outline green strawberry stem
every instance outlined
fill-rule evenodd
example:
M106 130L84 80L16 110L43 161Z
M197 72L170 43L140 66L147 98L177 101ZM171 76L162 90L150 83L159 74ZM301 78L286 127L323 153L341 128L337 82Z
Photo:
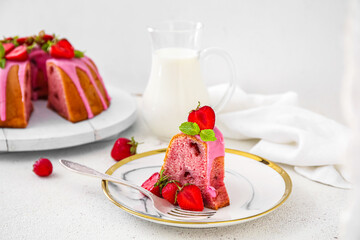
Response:
M36 42L33 42L32 45L28 46L27 45L27 49L26 47L28 53L30 53L33 48L37 46Z
M201 103L200 105L200 101L198 101L198 105L196 109L197 110L199 110Z
M162 169L160 173L160 177L158 181L154 184L155 188L157 186L159 186L160 190L161 193L163 187L168 183L168 179L169 177L167 175L163 176L164 169Z
M199 110L201 105L200 102L201 101L198 101L198 105L195 110L191 110L189 113L190 115L191 112Z
M131 137L131 141L127 143L130 145L131 145L130 151L132 155L136 154L137 148L137 147L139 143L135 141L134 137Z

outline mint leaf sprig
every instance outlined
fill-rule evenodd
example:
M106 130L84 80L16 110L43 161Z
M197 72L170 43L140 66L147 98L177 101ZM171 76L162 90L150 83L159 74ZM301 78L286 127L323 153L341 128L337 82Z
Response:
M200 132L200 128L197 123L189 122L185 122L181 124L179 128L181 132L186 133L184 134L191 135L191 136L198 135Z
M0 42L0 58L3 58L5 55L5 50L2 44Z
M180 125L179 130L185 134L193 136L196 135L200 135L200 138L204 141L216 141L217 139L213 130L212 129L208 129L200 130L200 128L197 123L191 122L185 122Z
M75 49L74 52L75 58L80 58L84 57L84 51L80 51Z
M205 129L200 132L200 136L203 141L215 141L218 139L215 136L215 132L211 129Z
M5 50L1 42L0 45L0 68L4 69L5 67L6 62L5 55Z

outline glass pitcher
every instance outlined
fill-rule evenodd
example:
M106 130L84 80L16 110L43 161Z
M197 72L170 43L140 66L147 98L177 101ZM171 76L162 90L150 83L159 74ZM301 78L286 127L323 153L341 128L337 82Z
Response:
M143 113L145 120L152 132L162 139L167 140L172 136L179 132L179 127L181 123L186 121L190 110L195 109L200 100L201 106L210 105L209 94L202 75L201 63L209 56L214 54L224 58L229 65L231 73L230 83L228 88L219 102L213 106L215 112L219 112L231 97L235 88L236 72L230 56L223 50L215 48L210 48L201 50L199 45L201 36L202 24L198 22L180 21L168 21L160 24L156 27L149 27L148 30L150 34L152 45L152 65L149 80L143 96Z

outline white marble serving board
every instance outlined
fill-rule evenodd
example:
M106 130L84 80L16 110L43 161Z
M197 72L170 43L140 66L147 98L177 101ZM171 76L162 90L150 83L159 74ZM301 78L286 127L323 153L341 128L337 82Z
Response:
M40 100L33 102L34 106L34 110L30 119L28 126L24 129L0 128L0 151L16 152L23 151L31 151L56 149L70 147L88 143L104 139L115 135L131 126L136 121L136 100L129 94L119 89L108 87L109 95L112 97L110 107L105 111L91 119L76 123L72 123L66 120L53 111L46 107L47 101Z

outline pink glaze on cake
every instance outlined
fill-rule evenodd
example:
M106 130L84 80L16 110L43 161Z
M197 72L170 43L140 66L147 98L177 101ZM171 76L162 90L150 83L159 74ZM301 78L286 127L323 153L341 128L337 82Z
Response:
M217 139L216 141L212 141L204 142L208 145L207 146L208 166L212 166L213 166L213 162L217 157L221 156L225 156L225 150L224 143L224 139L222 134L217 127L214 127L215 136ZM207 170L208 182L210 186L210 180L211 167L209 167ZM199 135L196 135L196 138L200 141L202 141Z
M10 70L14 65L18 65L19 67L18 73L18 77L21 89L22 97L22 101L25 102L25 95L26 89L25 91L26 86L25 85L26 65L28 64L28 61L19 62L15 61L7 61L4 69L0 69L0 120L5 122L6 118L6 90L8 74ZM25 105L26 109L26 113L28 117L31 111L27 106L28 104Z
M164 169L164 174L168 176L172 180L176 180L183 184L190 183L199 187L202 193L205 206L210 208L215 209L229 205L229 198L223 181L224 177L224 158L225 152L223 134L215 127L214 130L217 140L212 142L211 141L207 142L202 141L199 136L191 136L181 133L174 136L171 141L167 150L162 169Z
M81 58L83 62L84 62L96 73L97 77L100 81L103 86L105 86L105 85L101 76L97 68L95 67L93 62L89 57L85 56L82 58ZM110 102L111 98L108 93L106 89L107 88L104 88L105 94L108 100L109 100Z
M86 62L90 61L89 60L89 59L84 57L85 58L62 59L50 59L46 62L49 63L53 63L60 68L67 74L74 84L79 94L79 95L83 102L87 112L88 116L88 118L90 118L94 117L94 114L92 113L90 105L87 99L83 89L82 89L80 81L77 74L76 69L78 68L85 72L89 78L91 83L94 87L102 103L104 110L108 108L108 107L105 100L102 95L91 73L87 67ZM96 72L98 76L99 76L97 69ZM110 100L109 96L107 95L108 99ZM89 65L92 66L92 64Z

